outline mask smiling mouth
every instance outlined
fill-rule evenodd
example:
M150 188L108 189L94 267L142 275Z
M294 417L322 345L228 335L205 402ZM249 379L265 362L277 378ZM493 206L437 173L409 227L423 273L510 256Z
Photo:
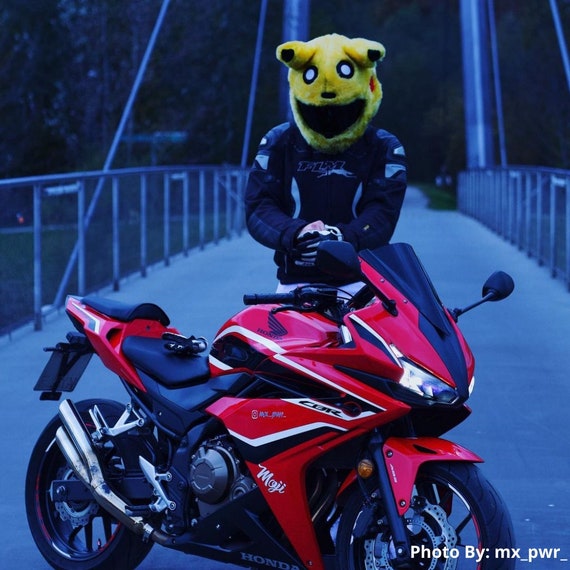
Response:
M305 104L297 100L298 109L301 116L308 127L328 139L333 138L341 134L351 127L361 116L365 106L365 100L358 99L346 105L333 105L317 106Z

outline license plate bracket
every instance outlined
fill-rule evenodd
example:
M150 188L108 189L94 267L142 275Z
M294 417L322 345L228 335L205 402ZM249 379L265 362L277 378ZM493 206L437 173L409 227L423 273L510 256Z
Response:
M53 347L43 349L52 353L33 390L42 392L40 400L59 400L63 391L70 392L74 390L90 360L93 354L93 350L88 340L84 335L77 333L68 333L67 338L68 342L62 342Z

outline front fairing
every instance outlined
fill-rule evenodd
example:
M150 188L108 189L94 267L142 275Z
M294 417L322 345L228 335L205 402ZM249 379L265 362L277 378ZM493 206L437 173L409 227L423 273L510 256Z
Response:
M465 401L469 394L469 386L474 370L473 356L462 334L442 304L432 283L410 244L397 243L370 250L360 252L362 270L372 287L396 303L396 316L383 309L380 300L348 315L346 321L353 335L383 344L384 351L391 356L400 355L425 369L456 389L461 400Z

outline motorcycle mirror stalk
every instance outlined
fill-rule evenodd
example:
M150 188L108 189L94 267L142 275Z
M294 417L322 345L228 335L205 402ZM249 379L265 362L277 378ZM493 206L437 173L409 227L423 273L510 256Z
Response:
M455 322L457 322L459 316L487 302L494 302L502 300L508 297L513 291L515 286L514 281L510 275L502 271L496 271L485 282L482 289L482 298L476 302L463 308L456 308L449 311Z

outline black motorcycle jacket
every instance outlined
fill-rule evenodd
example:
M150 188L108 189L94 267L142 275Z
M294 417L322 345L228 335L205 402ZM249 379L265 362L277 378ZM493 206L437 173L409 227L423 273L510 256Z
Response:
M313 149L304 139L295 124L286 123L273 128L262 140L247 182L245 201L247 226L252 237L262 244L275 250L275 261L278 267L277 276L281 283L320 282L335 284L330 277L322 275L315 267L301 267L295 264L291 254L298 231L309 223L320 220L329 225L338 227L345 241L349 242L358 250L377 247L388 243L394 232L404 197L407 182L406 159L403 147L395 136L384 130L369 126L362 137L343 153L327 154Z

